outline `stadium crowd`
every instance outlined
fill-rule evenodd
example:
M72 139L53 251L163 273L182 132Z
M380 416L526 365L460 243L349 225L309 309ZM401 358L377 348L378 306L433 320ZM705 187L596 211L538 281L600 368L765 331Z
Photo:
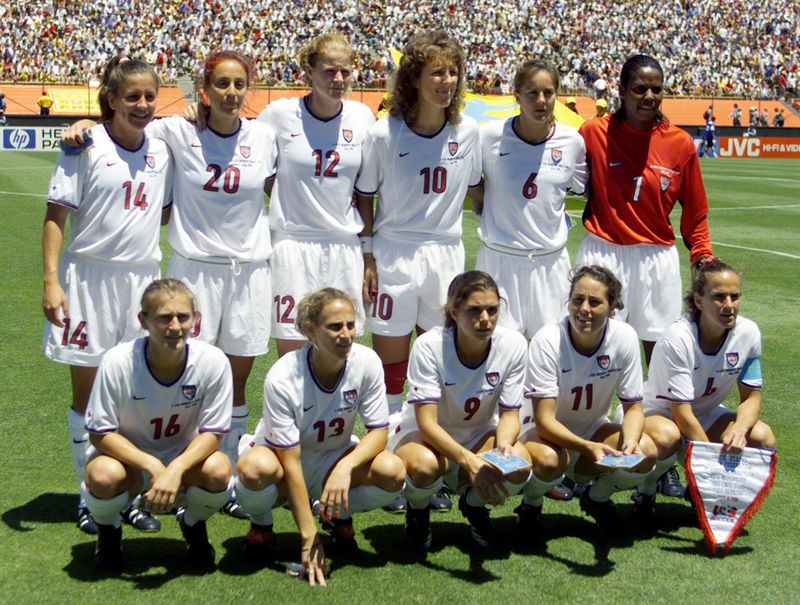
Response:
M666 92L675 95L732 95L759 99L797 95L798 22L800 9L794 0L778 0L759 8L743 0L664 1L656 11L651 3L600 0L588 3L571 0L469 0L440 2L433 0L336 0L330 1L220 0L101 0L90 2L8 0L0 8L1 81L82 83L97 78L108 59L118 53L133 55L155 65L164 82L175 82L181 76L195 77L201 58L217 47L236 48L254 59L259 82L269 85L301 85L302 72L295 57L300 45L324 31L338 30L351 39L358 54L358 86L383 87L392 67L389 47L402 48L410 35L423 28L444 27L460 40L469 56L467 77L473 90L481 92L507 92L514 67L527 57L539 57L560 66L565 91L616 89L615 77L624 59L636 51L658 56L664 65Z

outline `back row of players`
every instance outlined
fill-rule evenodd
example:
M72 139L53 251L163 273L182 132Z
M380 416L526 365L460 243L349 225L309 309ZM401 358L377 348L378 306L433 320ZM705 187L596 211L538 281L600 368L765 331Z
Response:
M142 289L158 275L158 221L168 222L173 254L167 273L184 281L196 295L200 312L191 334L224 350L232 371L233 420L221 448L234 460L248 420L244 392L254 357L266 352L271 323L281 356L304 345L308 332L296 318L303 295L333 285L350 296L358 332L366 319L381 364L391 411L398 409L405 382L411 333L438 327L448 285L464 268L460 209L468 192L481 212L479 267L495 277L497 303L464 308L491 338L495 319L531 336L560 318L570 295L564 200L568 187L580 193L590 181L584 224L589 233L579 249L577 264L605 266L612 272L589 278L607 287L616 274L624 285L604 297L609 310L633 310L626 318L644 342L648 361L659 333L680 315L680 270L668 215L677 200L682 203L681 230L695 266L711 255L706 218L707 204L692 141L659 114L663 73L655 59L638 54L627 61L620 76L623 107L613 118L589 121L579 134L551 119L558 88L558 71L535 61L522 65L513 84L521 115L479 128L460 114L464 57L456 43L440 31L415 35L404 51L393 92L390 116L375 123L367 107L346 99L354 53L342 37L331 33L315 39L301 54L312 90L306 98L275 101L253 123L239 118L251 77L250 62L234 51L216 53L206 61L201 88L205 130L177 117L152 122L158 85L153 69L138 61L114 59L107 68L100 94L104 123L91 129L95 145L79 156L61 156L52 181L44 230L46 354L71 366L73 398L69 419L76 471L82 480L88 439L83 415L101 355L116 343L137 336L140 327L122 309L136 308ZM646 468L672 463L680 432L693 438L711 437L710 428L676 418L680 431L654 421L653 439L640 444L642 413L619 433L590 426L578 442L569 440L542 415L526 450L535 463L532 484L539 490L559 478L567 457L562 447L585 453L588 467L603 451L642 447ZM395 450L408 471L408 537L417 546L428 544L425 520L414 517L423 496L453 460L478 475L474 458L464 454L487 443L449 441L400 443ZM767 428L755 430L760 402L757 329L749 349L731 351L721 372L748 384L748 413L715 434L741 448L745 434L755 443L771 445L774 439ZM279 483L292 463L279 453L298 444L265 436L280 460L260 460L249 473L243 456L237 493L253 515L252 544L267 543L271 536L249 496ZM523 485L498 484L495 476L460 499L477 540L489 530L481 501L492 503ZM581 503L597 519L610 516L609 489L598 480ZM345 423L323 418L311 424L319 442L347 433ZM388 493L397 479L397 465L389 460L380 472L364 474ZM347 482L339 479L322 503L335 519ZM592 407L593 382L572 388L573 408ZM725 316L735 322L739 276L722 300ZM465 368L485 365L486 349L458 350ZM536 517L541 495L526 493L520 521ZM165 417L147 425L162 437L175 436L177 423ZM436 404L406 408L407 420L436 417ZM481 397L469 395L460 406L465 418L480 415ZM428 403L439 398L415 383L408 400ZM63 227L72 210L72 235L58 267ZM442 360L443 333L437 328L439 344L430 343L429 361ZM501 374L485 372L485 392L496 392ZM309 542L308 519L298 518L307 563ZM597 372L607 376L613 358L596 355ZM361 404L348 389L341 407L352 411ZM512 448L517 433L501 430L500 446ZM352 527L332 523L334 534L346 542ZM194 511L183 518L187 531L201 521ZM262 188L271 194L269 223L263 205ZM586 446L598 429L606 447ZM519 416L515 398L501 400ZM578 322L597 324L590 310ZM82 521L92 530L95 522L82 510ZM327 381L311 371L323 392ZM446 319L462 310L449 304ZM622 400L636 401L635 387ZM584 294L590 309L598 297ZM456 318L449 331L460 336Z

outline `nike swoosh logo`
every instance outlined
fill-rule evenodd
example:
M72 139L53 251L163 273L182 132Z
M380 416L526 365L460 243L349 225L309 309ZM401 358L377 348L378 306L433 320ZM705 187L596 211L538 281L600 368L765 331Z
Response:
M445 386L453 386L457 383L451 382L444 382Z
M304 407L303 410L305 412L309 411L309 410L313 409L314 406L313 405L307 408Z
M610 167L614 167L619 166L623 164L622 162L609 162L608 165Z
M289 135L293 138L300 136L301 136L302 133L292 133Z
M399 157L404 157L410 154L410 152L407 152L403 153L399 153Z
M75 444L79 444L86 443L88 442L88 438L87 440L77 440L73 439L72 442Z
M504 157L510 155L510 152L500 152L499 155L500 157Z
M563 375L563 373L567 373L571 371L571 368L565 369L561 368L563 369L561 371Z
M147 398L145 397L139 397L134 395L133 398L135 400L143 400Z
M107 162L107 166L109 167L114 165L118 163L119 162Z

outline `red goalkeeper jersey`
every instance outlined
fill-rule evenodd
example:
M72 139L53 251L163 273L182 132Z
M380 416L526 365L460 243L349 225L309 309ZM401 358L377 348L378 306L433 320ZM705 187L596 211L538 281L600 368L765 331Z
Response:
M692 261L712 253L707 220L708 204L697 155L691 136L665 121L650 131L638 131L619 119L605 117L589 120L579 129L586 143L587 160L591 171L591 181L582 221L587 231L610 242L621 245L650 244L673 245L676 239L668 216L677 202L681 204L680 231L685 245L689 248Z

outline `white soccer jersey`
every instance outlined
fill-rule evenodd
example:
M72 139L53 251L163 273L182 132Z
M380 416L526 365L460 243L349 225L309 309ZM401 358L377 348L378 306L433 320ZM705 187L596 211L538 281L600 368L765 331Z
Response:
M128 150L115 142L104 125L100 124L90 129L94 144L85 152L75 156L60 155L51 178L47 202L69 208L71 229L67 250L77 256L104 262L133 263L159 262L162 258L159 243L160 223L162 208L170 204L172 171L170 153L163 141L147 136L137 150Z
M187 355L184 369L180 377L171 384L162 384L152 373L146 358L149 337L144 337L117 345L108 351L102 359L86 411L86 428L90 433L101 434L116 432L130 440L137 448L155 456L166 464L180 454L198 434L206 432L220 434L229 432L232 410L232 379L230 365L224 353L214 346L194 339L186 344Z
M460 360L456 348L456 334L454 328L435 327L417 338L413 345L409 362L408 380L409 384L408 400L403 412L405 421L415 419L414 404L437 403L438 424L458 440L460 436L472 434L481 427L491 427L495 423L499 409L519 409L523 399L523 384L525 372L526 341L523 336L514 331L498 326L492 336L488 353L483 362L475 367L469 367Z
M501 251L554 251L565 246L568 235L568 227L565 217L565 198L568 187L577 193L583 193L588 177L584 141L575 129L557 123L549 138L537 144L530 144L517 136L514 126L517 118L510 118L504 121L495 120L482 125L480 132L485 193L479 233L484 242Z
M379 194L373 230L385 237L412 243L451 242L461 237L463 201L468 187L478 185L480 181L481 161L477 122L463 115L460 124L454 125L448 122L435 135L425 136L413 132L402 119L388 116L376 122L370 130L364 143L362 168L356 184L357 191L366 195Z
M609 317L601 343L590 355L583 355L576 350L571 342L568 317L563 317L559 322L545 326L536 333L530 342L525 387L525 395L528 399L521 413L522 418L533 417L531 398L557 398L556 419L577 435L582 436L597 422L607 417L615 391L623 404L642 401L642 370L638 337L630 325Z
M318 118L309 110L305 97L276 100L258 115L258 121L266 123L275 133L278 147L277 175L270 199L269 219L271 228L298 237L316 238L358 234L363 228L363 222L352 202L353 189L361 164L363 141L374 120L371 110L360 102L344 100L341 112L329 119Z
M649 369L649 376L645 387L644 410L656 410L671 418L671 402L691 404L694 415L699 418L723 402L731 388L738 382L750 389L762 389L762 378L760 365L761 347L761 338L758 326L750 320L739 315L733 328L729 330L718 351L710 356L700 350L697 324L685 315L667 327L655 345Z
M264 182L275 174L276 150L274 135L265 125L242 119L240 129L232 135L221 135L208 128L201 131L193 124L178 116L153 121L148 127L148 132L166 141L173 153L176 168L173 209L168 232L169 242L178 253L187 258L206 261L209 257L232 258L246 262L266 260L271 253L269 225L264 203Z
M374 351L360 344L354 343L337 384L332 390L326 390L317 382L310 365L311 346L306 346L282 357L269 369L264 386L263 418L256 433L257 437L264 438L269 446L286 449L300 446L302 458L321 452L349 446L356 416L360 415L365 427L370 430L387 428L389 424L383 372L381 361Z

